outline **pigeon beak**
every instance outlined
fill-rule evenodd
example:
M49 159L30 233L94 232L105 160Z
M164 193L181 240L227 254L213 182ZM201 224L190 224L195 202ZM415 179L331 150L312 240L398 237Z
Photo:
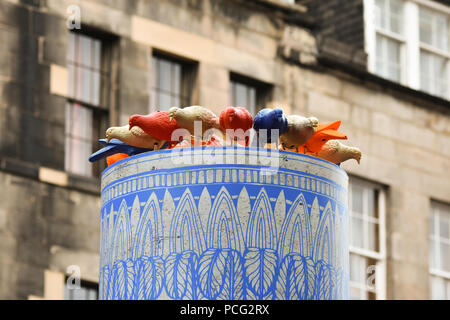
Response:
M173 115L170 115L169 118L170 123L173 119Z

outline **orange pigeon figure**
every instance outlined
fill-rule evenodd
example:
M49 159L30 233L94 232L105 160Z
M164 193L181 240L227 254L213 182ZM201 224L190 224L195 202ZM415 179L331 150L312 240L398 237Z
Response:
M245 135L245 132L253 127L253 120L252 116L245 108L239 107L228 107L222 111L219 117L219 120L222 131L226 133L227 130L234 130L235 132L233 137L235 141L240 145L239 140L242 140L245 146L248 146L249 137ZM244 138L239 136L244 132ZM242 130L242 132L236 132L238 130Z
M108 167L117 162L128 157L129 157L129 155L124 153L119 153L112 155L106 158L107 164Z
M145 116L141 115L134 115L129 118L129 130L136 126L140 127L144 132L153 137L166 141L170 143L176 143L179 141L172 141L172 134L175 130L181 128L176 121L170 119L168 112L164 111L157 111Z
M319 124L313 136L301 147L299 151L305 153L319 153L324 145L330 140L334 140L341 139L345 140L348 138L347 135L341 132L337 131L341 125L341 121L339 120L334 122L326 124Z

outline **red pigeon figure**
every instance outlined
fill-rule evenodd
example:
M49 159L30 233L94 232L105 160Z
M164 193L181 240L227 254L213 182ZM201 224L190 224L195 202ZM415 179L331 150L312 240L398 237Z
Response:
M130 130L135 126L139 126L142 130L153 137L166 141L173 143L179 141L172 141L172 134L175 130L180 128L176 121L174 119L170 119L168 112L164 111L157 111L145 116L141 115L134 115L129 118L129 122Z
M339 120L334 122L326 124L319 124L312 138L307 141L303 146L303 152L309 152L316 153L320 152L323 146L330 140L343 139L347 139L347 135L341 132L337 131L341 125L341 121Z
M220 125L223 131L226 133L226 130L231 130L229 129L235 130L242 129L244 133L253 127L253 120L252 116L245 108L239 107L228 107L221 112L219 118ZM245 145L249 144L248 143L248 136L245 136ZM239 136L234 136L234 140L242 140L237 138Z
M249 129L253 127L253 120L252 116L245 108L239 107L228 107L221 112L219 119L220 125L223 130L230 129L236 130L241 128L244 132Z

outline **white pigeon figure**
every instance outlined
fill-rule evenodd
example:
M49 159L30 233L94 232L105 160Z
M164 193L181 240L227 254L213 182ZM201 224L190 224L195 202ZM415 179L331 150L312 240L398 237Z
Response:
M156 150L161 148L161 146L166 142L151 136L144 132L140 127L136 126L130 130L128 125L120 127L111 127L106 130L106 137L108 142L112 139L117 139L131 146L142 148L147 148Z
M306 154L318 157L325 160L329 161L335 164L339 164L350 159L355 159L360 165L360 161L362 153L359 148L346 146L337 140L329 140L322 148L318 153L306 152Z
M175 119L180 127L188 130L193 137L197 132L194 132L194 126L196 121L200 121L202 124L202 136L208 129L216 129L220 130L219 118L210 110L204 107L200 106L192 106L184 108L173 107L168 111L170 119ZM195 138L206 139L206 137L197 137Z
M289 115L285 117L287 117L288 125L286 131L280 135L280 143L284 149L296 149L307 142L314 134L319 122L317 118L313 117L307 118L302 116L296 115Z

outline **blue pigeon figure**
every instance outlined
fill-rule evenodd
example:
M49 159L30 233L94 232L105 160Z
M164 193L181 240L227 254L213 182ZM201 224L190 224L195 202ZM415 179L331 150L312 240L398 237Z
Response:
M140 148L128 145L117 139L111 139L108 144L107 139L99 139L99 142L105 145L105 147L99 150L90 156L89 159L90 162L95 162L115 154L120 153L124 153L130 156L150 151L153 151L153 149Z
M279 131L278 136L285 132L288 126L288 122L287 118L283 113L282 109L278 108L274 109L265 108L258 112L258 113L254 118L254 123L253 127L257 133L262 129L267 129L267 142L272 143L271 139L272 137L272 129L278 129Z

